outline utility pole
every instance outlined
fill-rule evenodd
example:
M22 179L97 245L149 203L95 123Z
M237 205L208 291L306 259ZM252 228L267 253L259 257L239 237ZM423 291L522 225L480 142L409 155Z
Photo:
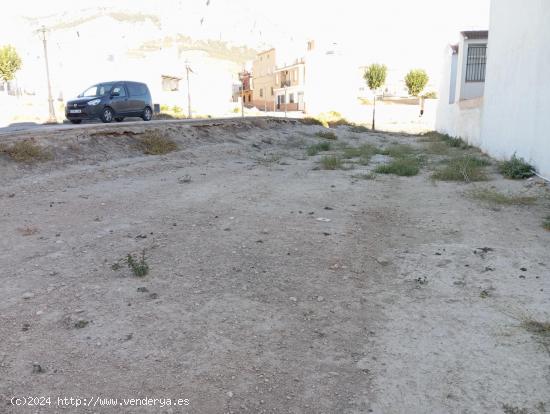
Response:
M242 71L239 75L239 77L241 81L241 117L244 118L244 99L245 95L244 92L245 80L246 72L245 74L245 69L244 67Z
M192 118L191 105L190 85L189 78L189 72L193 72L189 65L189 64L188 60L185 61L186 67L187 89L188 107L188 118L190 119Z
M50 74L49 70L48 55L47 46L46 33L47 29L43 25L39 30L42 34L45 62L48 90L49 115L48 122L52 123L56 123L57 121L55 116L55 112L53 102L51 87Z

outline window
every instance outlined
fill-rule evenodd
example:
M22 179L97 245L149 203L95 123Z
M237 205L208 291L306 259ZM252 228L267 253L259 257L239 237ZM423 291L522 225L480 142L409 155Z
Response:
M131 96L141 96L146 94L146 90L144 85L138 84L127 84L130 97Z
M275 88L271 87L271 96L274 96L274 89Z
M179 89L179 84L180 78L169 76L162 76L162 90L165 91L178 91Z
M486 57L487 44L470 44L468 47L467 57L466 72L466 76L465 78L466 82L485 82Z
M126 92L124 86L122 85L117 85L115 86L114 86L111 92L111 94L115 95L117 92L118 94L117 96L121 97L125 97L126 96Z
M264 89L260 88L260 97L263 97L263 90Z
M292 92L289 96L289 103L294 103L294 95Z

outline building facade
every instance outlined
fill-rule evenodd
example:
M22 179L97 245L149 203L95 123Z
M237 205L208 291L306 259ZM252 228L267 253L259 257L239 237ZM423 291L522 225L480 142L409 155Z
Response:
M276 53L275 49L270 49L258 54L252 65L253 80L252 91L252 105L260 110L271 111L275 110L275 97L274 90L276 86L275 81L276 59Z
M460 33L460 42L447 48L446 62L444 66L439 96L440 98L436 122L436 129L449 135L461 137L474 145L480 146L481 124L481 118L486 71L488 43L488 31L484 30L464 31Z
M305 111L305 100L304 96L305 76L305 64L303 60L300 60L293 64L282 68L275 69L275 86L274 91L276 107L276 110L281 111Z
M461 137L496 158L507 159L515 154L534 165L540 174L550 178L550 141L548 137L550 129L550 78L550 53L547 46L550 35L550 2L543 0L524 1L520 0L493 0L491 4L489 37L485 47L486 55L482 54L484 39L474 36L463 36L466 46L451 49L441 87L436 129L453 136Z

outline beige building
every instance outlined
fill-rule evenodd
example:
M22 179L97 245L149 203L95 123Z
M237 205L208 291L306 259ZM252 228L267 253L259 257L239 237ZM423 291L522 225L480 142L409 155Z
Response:
M294 64L281 68L276 69L275 74L275 82L276 86L274 90L276 107L277 110L296 111L298 110L305 111L304 91L305 83L305 64L303 60L297 60Z
M276 58L276 53L274 48L263 52L259 53L253 63L252 70L253 80L252 105L261 110L273 111L275 104L275 95L274 90L276 86L275 80Z

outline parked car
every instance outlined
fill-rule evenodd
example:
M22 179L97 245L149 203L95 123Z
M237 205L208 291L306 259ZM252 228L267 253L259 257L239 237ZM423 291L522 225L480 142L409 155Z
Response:
M73 124L77 124L81 123L83 119L93 119L98 118L107 123L114 121L121 122L125 117L140 117L145 121L151 121L153 114L153 106L150 92L146 84L137 82L125 81L117 81L113 82L107 82L94 85L88 88L75 99L67 102L65 113L66 118Z

